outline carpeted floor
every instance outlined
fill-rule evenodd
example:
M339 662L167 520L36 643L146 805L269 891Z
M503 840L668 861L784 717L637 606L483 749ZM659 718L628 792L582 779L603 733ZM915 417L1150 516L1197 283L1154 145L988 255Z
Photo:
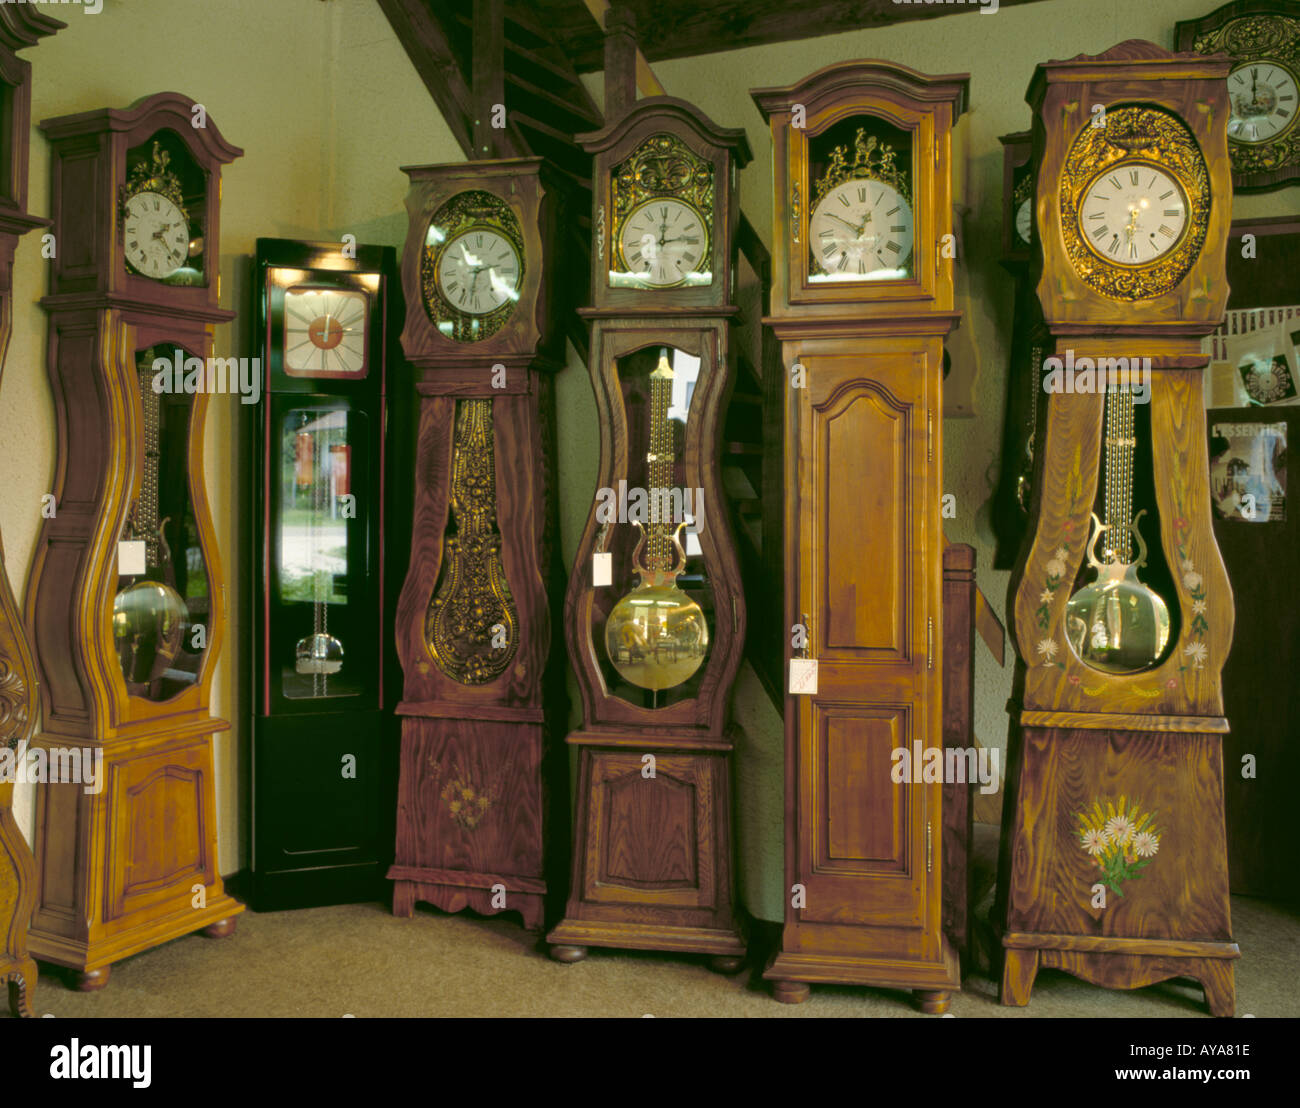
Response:
M54 967L42 966L34 1003L36 1015L128 1017L471 1017L475 1016L706 1017L918 1017L906 994L865 988L815 986L810 1002L793 1007L773 1002L758 966L729 979L712 973L700 958L594 950L585 962L569 966L553 963L513 915L486 919L465 914L450 917L421 904L412 920L394 918L384 904L374 903L264 914L244 913L235 936L220 941L192 935L115 964L108 987L96 994L70 992ZM996 982L976 972L970 975L949 1009L956 1017L1203 1017L1201 990L1191 983L1171 982L1130 992L1103 990L1054 971L1040 972L1029 1007L1020 1010L998 1006ZM1238 1016L1300 1016L1300 913L1253 899L1233 898L1233 928L1243 954L1236 966Z

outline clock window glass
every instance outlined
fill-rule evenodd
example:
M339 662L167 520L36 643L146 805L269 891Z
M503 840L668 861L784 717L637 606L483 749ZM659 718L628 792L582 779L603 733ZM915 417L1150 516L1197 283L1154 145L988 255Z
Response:
M421 287L427 313L442 334L455 342L470 343L486 340L497 333L510 318L521 296L527 263L519 221L509 206L492 194L478 189L454 195L434 213L427 227L421 267Z
M138 484L122 538L127 543L142 544L144 557L131 563L129 550L119 547L119 574L111 618L114 646L129 695L157 701L167 700L196 685L211 626L211 603L208 572L200 540L191 492L188 465L193 394L185 391L184 376L178 381L174 367L192 356L185 350L169 345L142 349L135 356L144 450Z
M169 285L205 286L208 282L204 241L208 177L178 134L166 128L127 152L127 180L123 187L119 213L119 244L125 266L130 274Z
M854 116L834 124L818 135L809 135L809 198L806 235L807 280L811 284L908 279L915 275L913 253L915 236L911 134L873 116Z
M1155 261L1178 245L1188 230L1188 206L1182 187L1171 174L1158 166L1145 162L1122 162L1108 167L1086 187L1079 209L1080 232L1090 249L1101 258L1122 266L1143 266Z
M278 419L278 449L274 459L279 486L274 491L275 526L272 541L275 561L277 617L272 625L270 649L278 669L283 695L290 699L321 699L361 695L365 690L373 660L355 648L366 639L361 631L370 615L349 605L350 594L364 591L367 564L366 513L356 511L354 488L365 488L369 427L365 413L333 405L289 408Z
M290 377L363 379L367 374L368 327L370 302L364 293L347 289L297 286L285 290L283 305L283 356L285 373Z
M1298 90L1296 75L1284 65L1269 60L1255 60L1236 66L1227 77L1230 108L1228 135L1230 140L1249 145L1271 142L1295 125Z
M677 348L653 345L620 358L616 365L628 430L628 470L622 483L602 496L602 525L608 516L610 529L605 550L612 555L612 587L594 590L591 631L606 687L616 696L638 707L660 708L698 695L714 632L713 592L700 540L715 509L703 502L703 490L688 485L685 446L695 388L701 369L701 359Z

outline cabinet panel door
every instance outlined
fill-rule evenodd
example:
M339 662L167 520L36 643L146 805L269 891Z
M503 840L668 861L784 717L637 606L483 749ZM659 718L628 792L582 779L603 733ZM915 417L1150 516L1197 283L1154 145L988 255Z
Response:
M938 351L888 351L882 342L878 353L801 352L808 387L797 391L798 618L808 617L810 654L819 661L818 694L795 698L800 740L798 782L799 878L807 890L801 921L922 928L937 890L939 786L893 782L894 750L939 745L939 669L932 653L938 626L941 572L938 518L941 464L931 427L939 400L928 380L938 376L927 363Z

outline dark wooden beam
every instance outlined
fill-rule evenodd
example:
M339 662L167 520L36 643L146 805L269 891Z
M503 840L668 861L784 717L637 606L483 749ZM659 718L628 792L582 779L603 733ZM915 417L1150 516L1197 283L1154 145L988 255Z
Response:
M473 114L473 97L455 53L451 47L445 29L426 0L377 0L381 8L465 155L470 158L474 157Z
M471 77L472 81L474 157L484 159L502 157L500 137L503 129L492 126L498 109L503 115L505 108L505 33L504 0L473 0L473 43Z
M637 46L635 14L630 8L622 4L614 4L606 11L604 34L605 120L612 121L621 118L634 104L637 96L636 79Z

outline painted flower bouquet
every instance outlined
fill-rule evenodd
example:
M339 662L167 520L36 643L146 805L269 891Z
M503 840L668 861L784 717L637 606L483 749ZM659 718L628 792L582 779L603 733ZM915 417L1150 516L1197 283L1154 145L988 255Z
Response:
M1143 813L1137 802L1127 806L1125 797L1121 796L1117 804L1107 801L1104 811L1099 800L1095 800L1090 810L1077 813L1080 845L1103 875L1103 884L1122 897L1122 882L1138 879L1159 850L1161 835L1154 822L1157 812Z

